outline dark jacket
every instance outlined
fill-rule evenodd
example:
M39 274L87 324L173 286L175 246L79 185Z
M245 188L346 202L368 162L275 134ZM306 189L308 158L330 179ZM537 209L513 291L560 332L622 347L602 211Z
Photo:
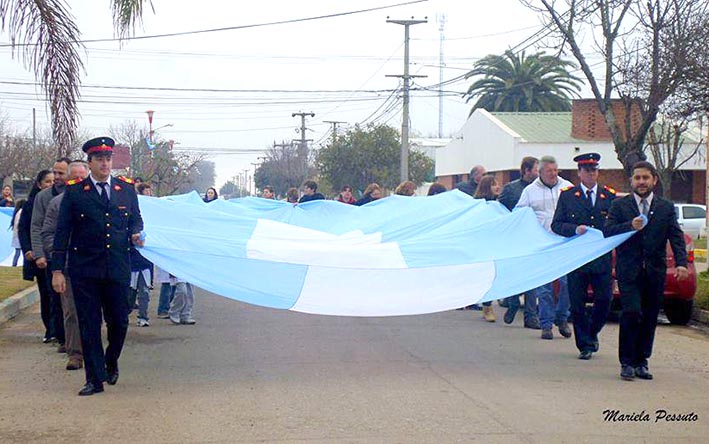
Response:
M311 195L304 195L300 198L299 203L302 203L315 200L323 200L326 198L320 193L317 192Z
M616 248L616 273L618 280L626 282L635 280L644 268L648 273L654 274L663 281L666 273L666 244L669 239L677 266L687 266L687 260L686 247L683 233L678 224L673 203L654 194L649 211L648 222L646 226ZM633 231L632 220L641 213L632 193L624 197L616 199L611 205L604 229L604 234L608 236Z
M102 202L99 194L90 178L75 184L68 185L61 203L54 241L54 251L51 265L52 271L61 270L68 251L68 273L73 278L84 278L107 279L127 284L130 279L130 270L129 253L131 246L131 235L139 233L144 227L138 204L137 196L133 185L119 178L112 177L110 187L110 200L107 206Z
M31 220L33 209L34 199L37 193L35 192L34 194L30 193L28 199L23 206L18 226L18 236L23 254L32 250L31 241ZM37 270L34 261L23 260L23 280L33 281Z
M473 197L477 189L478 184L471 180L467 182L461 182L456 185L456 188L461 191Z
M551 226L552 231L562 236L569 237L576 235L575 229L580 225L585 225L602 231L612 203L616 196L614 189L597 185L597 195L593 206L579 184L561 191ZM581 267L583 271L595 273L609 272L611 267L612 255L610 252Z
M511 211L515 207L519 200L523 190L533 182L527 182L521 179L519 179L510 182L504 186L500 195L498 201L506 207Z
M365 196L358 200L353 204L356 206L361 206L366 204L375 200L375 199L372 198L371 195L367 195L369 196Z

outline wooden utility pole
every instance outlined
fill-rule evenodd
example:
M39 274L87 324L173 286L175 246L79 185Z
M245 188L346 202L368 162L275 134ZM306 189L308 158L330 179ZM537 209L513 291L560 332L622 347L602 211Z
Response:
M296 113L292 113L292 117L300 116L301 120L301 125L299 130L301 135L299 146L298 153L301 158L302 162L302 173L303 177L307 177L308 153L308 149L307 142L311 140L306 138L306 129L305 120L306 116L313 117L316 115L310 111L310 113L298 112Z
M332 142L333 146L336 142L337 132L337 125L340 124L344 124L348 122L340 121L324 121L324 123L327 123L332 124Z
M387 77L399 77L403 78L403 109L401 143L400 176L401 182L408 180L409 176L408 160L409 158L409 99L410 79L418 77L427 77L418 75L409 75L409 27L416 24L427 23L427 18L420 20L410 19L412 20L391 20L387 18L387 23L391 23L403 25L405 29L404 46L404 75L387 75Z

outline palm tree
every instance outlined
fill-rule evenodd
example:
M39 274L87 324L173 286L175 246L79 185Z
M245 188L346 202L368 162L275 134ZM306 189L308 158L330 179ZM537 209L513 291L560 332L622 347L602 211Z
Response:
M47 98L50 106L53 136L60 155L66 155L71 149L75 137L79 119L78 101L80 96L80 77L83 66L79 53L83 46L80 40L80 32L76 25L65 0L0 0L0 31L8 32L14 53L19 53L23 62L33 71ZM136 22L142 17L144 3L152 6L151 0L110 0L116 32L120 38L125 38L134 31Z
M570 111L570 96L578 96L581 80L569 73L568 68L576 68L574 63L541 53L537 53L526 57L524 52L518 55L508 49L503 55L489 55L475 63L474 68L464 77L484 76L469 87L466 102L478 98L470 113L481 107L487 111L534 112Z

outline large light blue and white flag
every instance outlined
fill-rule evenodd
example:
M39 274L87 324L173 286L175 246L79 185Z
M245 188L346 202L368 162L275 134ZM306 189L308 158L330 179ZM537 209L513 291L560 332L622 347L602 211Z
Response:
M334 201L314 201L294 206L285 202L254 198L204 203L196 193L161 199L141 196L140 205L145 223L146 243L140 253L160 267L193 284L219 295L257 305L309 313L350 316L384 316L422 314L447 310L517 294L552 281L609 251L629 237L632 233L606 238L596 229L569 239L546 232L529 208L510 212L498 203L475 199L457 190L429 197L392 196L358 208Z

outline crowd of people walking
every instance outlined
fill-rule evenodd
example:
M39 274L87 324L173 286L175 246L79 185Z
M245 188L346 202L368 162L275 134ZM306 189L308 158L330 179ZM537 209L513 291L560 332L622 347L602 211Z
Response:
M127 332L130 312L137 309L136 326L150 327L149 307L150 293L156 282L160 287L156 317L178 325L193 325L194 291L188 282L157 268L140 254L138 247L143 246L143 224L137 196L152 196L151 184L111 175L113 139L102 137L87 141L83 147L89 161L59 158L50 169L38 172L27 199L15 201L11 187L3 187L1 205L15 207L10 227L16 251L14 265L24 255L23 278L38 281L44 343L56 343L58 352L67 354L66 370L85 369L86 381L78 395L86 396L105 391L103 384L115 385L119 377L118 363ZM600 156L594 152L575 156L580 182L575 185L559 176L556 159L550 156L522 158L519 177L504 186L480 164L471 169L468 181L459 183L456 189L475 198L498 203L510 210L530 207L544 230L567 237L584 235L591 227L609 235L633 231L637 233L618 248L617 274L622 310L620 328L621 379L653 379L648 366L654 339L656 321L665 283L664 245L669 241L674 254L679 280L687 277L687 260L683 236L670 202L652 193L659 177L653 165L641 161L632 168L631 193L620 198L612 188L598 184ZM611 252L549 283L505 299L504 324L512 324L524 298L524 328L541 331L540 339L553 340L555 327L563 338L574 336L579 359L588 360L600 350L599 335L605 323L611 303ZM372 182L357 201L350 185L342 186L336 200L344 204L362 206L383 198L383 188ZM294 205L325 198L315 181L307 180L301 185L302 195L297 188L288 189L286 200ZM407 180L394 189L395 196L415 196L416 184ZM497 322L491 301L482 303L482 317L489 322ZM449 191L442 183L432 183L426 195L432 196ZM209 187L203 199L207 204L218 199L217 189ZM107 326L108 346L104 351L101 337L102 318ZM264 186L262 198L275 199L274 187ZM587 310L590 287L593 295L591 311Z

